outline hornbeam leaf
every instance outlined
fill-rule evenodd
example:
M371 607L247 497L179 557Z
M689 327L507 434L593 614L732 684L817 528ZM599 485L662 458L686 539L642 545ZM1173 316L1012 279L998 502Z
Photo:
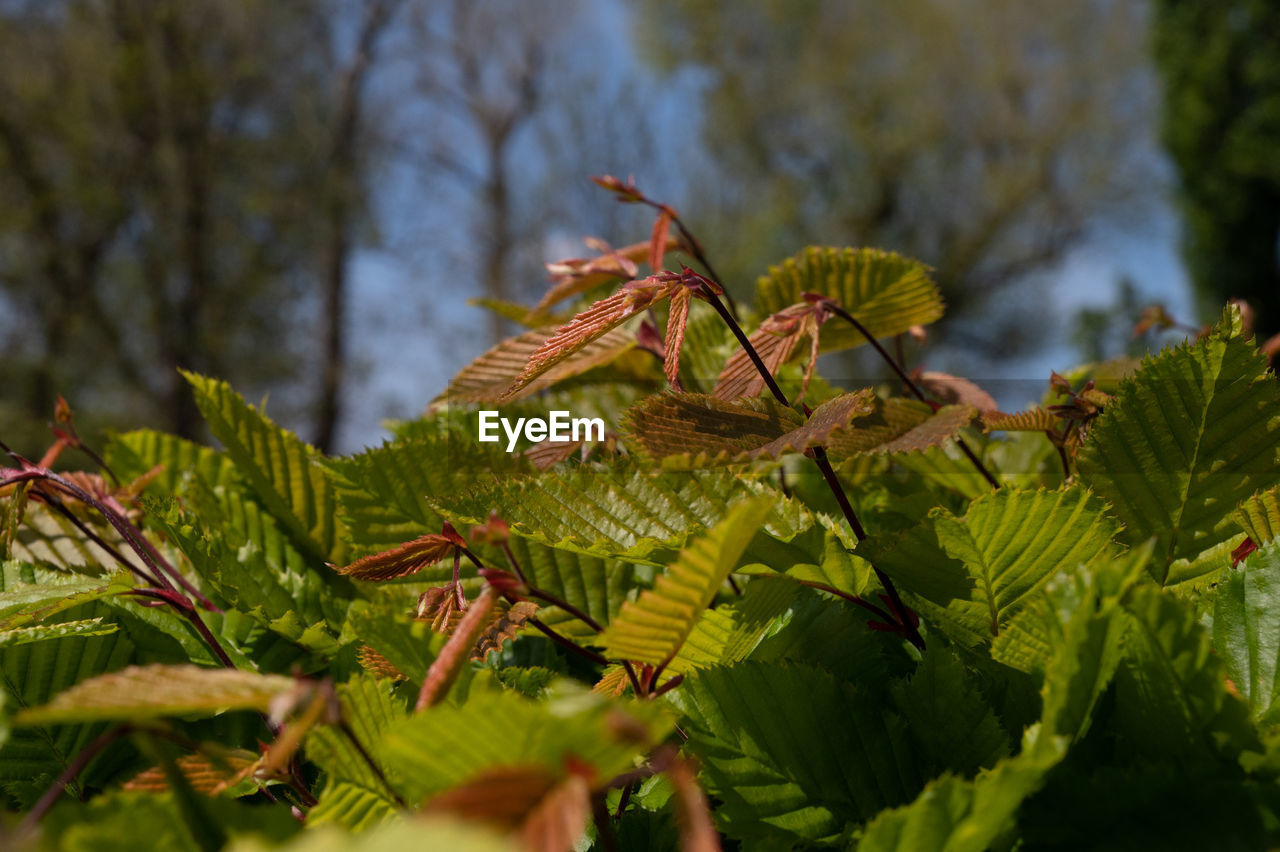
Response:
M637 263L648 258L652 247L652 241L643 241L616 249L605 247L605 252L598 257L587 259L572 259L546 265L554 283L532 311L539 315L553 305L570 297L584 293L600 285L613 280L634 278L637 271ZM679 250L681 246L679 239L668 236L663 247L663 253Z
M278 426L242 399L228 384L192 373L183 373L195 390L196 401L212 433L225 447L237 470L267 509L290 532L298 547L327 561L341 562L346 549L343 526L338 517L334 490L321 465L321 454L292 433Z
M540 766L555 773L563 772L567 757L593 767L601 781L633 768L635 760L672 731L671 711L660 702L637 703L603 699L584 691L542 701L530 700L510 691L472 693L462 704L446 702L388 728L374 754L401 782L405 799L418 801L458 785L485 770L501 766Z
M510 525L511 533L554 547L594 556L619 557L660 566L692 534L702 531L724 518L727 509L744 495L771 496L778 500L762 526L764 535L787 542L814 525L814 516L797 501L785 499L771 486L721 470L652 474L625 464L619 466L583 465L530 478L502 478L461 493L427 499L456 527L484 524L494 511Z
M690 468L778 458L785 454L800 452L832 440L835 434L872 410L871 390L863 390L856 393L843 394L819 406L807 420L793 410L767 397L730 402L701 394L671 393L652 396L627 411L623 427L629 440L642 449L646 455L670 468Z
M984 413L996 411L998 407L993 397L985 390L969 379L939 372L926 371L918 378L918 384L944 404L966 405Z
M557 382L610 362L635 347L635 334L623 329L615 329L592 341L542 374L536 382L527 384L520 390L504 398L504 393L519 377L533 356L553 334L556 329L535 329L501 342L462 369L450 382L446 390L437 397L437 401L484 403L518 399L532 394Z
M1165 585L1195 579L1214 560L1196 561L1199 555L1239 534L1231 512L1259 489L1272 487L1280 478L1280 386L1255 347L1238 332L1239 313L1230 313L1207 338L1171 349L1144 361L1137 374L1123 380L1114 400L1093 424L1078 457L1078 476L1109 503L1126 528L1125 539L1130 545L1155 536L1158 548L1152 574Z
M802 301L804 292L812 292L831 299L857 318L875 337L887 337L908 331L911 326L931 324L944 314L943 300L925 265L893 253L878 250L811 246L779 266L769 268L769 274L758 281L756 307L763 313L771 314ZM857 330L841 322L830 322L823 327L820 349L825 352L860 346L867 341Z
M716 814L722 831L738 839L772 839L767 848L790 848L797 840L816 841L836 839L850 827L871 818L884 807L908 802L921 786L917 759L900 717L883 707L875 693L861 690L809 665L748 662L694 672L670 697L687 716L688 750L702 762L702 779L712 796L720 800Z
M624 604L622 610L600 638L608 656L664 666L675 656L743 554L755 530L761 525L772 506L772 500L764 498L740 503L732 509L721 523L686 547L667 573L658 578L653 589L642 592L636 601Z
M814 304L803 302L788 307L769 316L748 338L768 371L774 376L791 357L800 341L806 337L810 339L810 362L808 370L812 370L819 339L819 327L825 315ZM737 346L721 372L712 394L716 399L731 400L758 396L765 387L764 379L744 349ZM809 374L806 370L806 386Z
M831 457L842 459L856 455L905 453L921 451L943 444L952 439L975 418L976 411L968 406L945 406L936 411L924 403L901 398L892 398L887 400L876 400L874 410L834 436L828 448Z
M88 679L64 691L43 706L20 711L13 719L15 725L34 725L119 719L130 720L186 715L212 715L229 709L254 709L266 711L273 699L294 689L297 683L293 678L229 669L209 669L187 664L171 665L155 664L143 666L130 666L115 672Z
M0 647L12 646L69 636L93 636L113 633L118 629L118 625L110 623L103 623L101 617L50 624L41 624L7 630L0 630Z
M997 411L982 412L981 421L984 432L1001 431L1030 431L1041 432L1058 430L1063 422L1047 409L1037 407L1028 410L1014 413L1004 413Z
M1255 494L1240 504L1232 517L1244 530L1256 545L1266 544L1280 537L1280 486Z
M685 286L677 280L654 281L646 279L628 285L614 294L593 304L547 338L531 355L527 364L517 378L501 396L499 400L509 400L532 382L626 321Z
M1279 715L1276 701L1280 696L1280 559L1280 543L1272 542L1263 546L1244 561L1239 571L1233 571L1225 582L1219 585L1214 601L1212 629L1212 646L1217 656L1224 661L1227 676L1237 691L1249 704L1255 717L1274 722Z
M412 575L446 558L466 542L455 532L451 534L429 534L403 544L396 548L367 556L345 566L334 568L338 573L369 581L388 580Z
M1074 486L1055 491L1020 491L1004 489L973 500L962 518L936 508L924 523L894 536L868 539L855 551L897 580L907 601L959 642L972 645L989 643L1054 575L1100 557L1113 556L1117 549L1113 542L1120 525L1105 513L1105 504L1083 487Z

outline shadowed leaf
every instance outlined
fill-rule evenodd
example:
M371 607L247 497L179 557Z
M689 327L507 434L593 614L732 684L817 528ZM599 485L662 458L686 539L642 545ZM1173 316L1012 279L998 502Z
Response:
M831 457L843 459L854 455L907 453L921 451L943 444L952 439L974 419L975 410L967 406L946 406L935 412L929 406L914 400L892 398L887 400L876 400L874 410L834 436L828 447Z
M871 391L866 390L833 398L816 409L807 420L794 410L767 398L749 399L731 402L700 394L671 393L654 396L628 410L623 428L629 439L643 449L645 455L670 467L701 467L762 459L773 459L826 443L852 422L872 411Z
M806 388L814 366L819 340L819 327L826 316L814 304L799 303L772 314L748 338L768 371L774 376L790 358L799 342L807 336L810 340L810 362L806 369L804 383ZM716 399L731 400L758 396L765 388L764 379L744 349L737 346L722 370L712 394Z
M44 706L21 711L14 718L15 724L25 725L119 719L128 720L187 715L212 715L230 709L255 709L266 712L273 699L291 692L297 683L293 678L227 669L212 669L183 664L173 665L154 664L143 666L130 666L117 672L88 679L62 692Z

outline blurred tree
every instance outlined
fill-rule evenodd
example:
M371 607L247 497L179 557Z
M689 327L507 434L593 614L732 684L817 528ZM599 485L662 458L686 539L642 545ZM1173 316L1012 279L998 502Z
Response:
M633 0L651 55L667 68L692 64L706 71L706 143L721 167L707 180L700 220L714 221L714 209L727 211L703 239L710 249L722 242L739 258L729 274L736 286L806 242L877 245L901 251L934 265L955 316L981 314L988 323L1004 309L1008 320L995 336L1006 353L1042 331L1023 303L1014 314L991 295L1058 259L1081 238L1097 216L1136 196L1144 186L1145 166L1134 152L1150 110L1142 73L1145 24L1140 5L1124 0L1050 4L995 0L981 4L924 0L762 0L750 3L691 0Z
M322 445L331 439L343 354L341 327L347 258L363 217L367 182L360 100L374 42L389 16L392 3L271 2L187 3L180 0L69 0L0 5L0 198L0 315L4 318L5 404L44 414L59 392L117 425L150 424L190 436L201 427L179 367L221 375L253 393L303 375L321 374L320 385L282 395L295 414L312 409ZM320 325L322 335L298 333L299 322Z
M1206 318L1214 317L1228 298L1243 298L1255 308L1255 329L1261 340L1280 331L1280 142L1280 5L1272 0L1157 0L1154 31L1156 59L1164 76L1164 140L1178 168L1184 219L1184 254Z

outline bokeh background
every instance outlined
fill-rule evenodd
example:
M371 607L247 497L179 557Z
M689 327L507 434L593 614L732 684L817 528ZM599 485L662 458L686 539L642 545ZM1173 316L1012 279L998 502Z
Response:
M843 0L0 0L0 431L7 442L36 454L59 392L75 407L82 432L149 426L199 437L201 426L178 366L224 377L283 424L331 452L378 442L383 418L414 416L455 372L510 328L467 298L533 302L547 286L543 262L585 254L584 235L621 245L647 237L647 211L615 203L586 176L614 172L680 209L732 291L746 295L763 270L807 244L872 245L897 250L932 264L950 305L924 356L931 367L988 379L1046 380L1049 371L1162 342L1157 329L1135 340L1132 328L1145 306L1158 302L1187 326L1213 320L1229 296L1249 300L1262 339L1280 329L1280 4L1271 0Z

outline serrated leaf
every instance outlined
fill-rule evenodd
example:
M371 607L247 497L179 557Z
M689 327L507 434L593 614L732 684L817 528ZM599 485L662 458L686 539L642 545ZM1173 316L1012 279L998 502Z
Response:
M259 760L260 755L244 749L209 748L202 751L184 755L173 762L194 791L207 795L216 795L245 777L245 773ZM155 766L136 775L122 785L122 789L133 792L161 793L171 789L164 767ZM250 784L244 794L257 792L257 786Z
M509 765L538 765L558 774L569 756L595 768L598 777L607 779L631 768L634 759L644 753L671 730L671 721L659 704L623 704L596 699L588 693L574 694L549 701L533 701L508 691L473 693L462 705L442 704L392 727L383 738L377 755L403 781L405 797L413 802L457 785L486 769Z
M703 614L666 668L671 674L681 674L700 668L732 664L747 658L770 630L776 627L779 618L798 597L799 586L782 578L760 577L747 584L742 596L733 602L719 606Z
M111 634L95 636L72 636L0 649L0 666L6 713L44 703L73 685L103 672L120 669L134 657L135 647L123 630ZM9 796L27 807L31 806L76 755L103 732L102 724L14 727L0 751L0 780ZM99 785L122 768L121 754L130 755L132 750L112 747L111 753L102 756L70 788L77 794L83 785Z
M441 416L413 424L400 439L349 457L326 461L335 488L343 521L353 545L363 551L385 550L440 528L444 519L429 503L429 495L448 495L489 480L496 475L510 476L533 473L532 465L520 454L506 454L498 444L477 442L476 421L472 413L470 425L466 429L458 418ZM431 579L445 579L444 573Z
M70 636L92 636L105 635L115 632L118 628L117 624L103 623L101 617L50 624L43 624L4 630L0 630L0 647L8 647Z
M430 498L438 511L457 527L483 524L493 511L510 524L511 533L551 546L596 556L617 557L662 565L691 536L723 520L729 507L747 496L773 497L778 501L761 527L769 536L786 542L813 525L813 516L797 502L781 498L776 490L762 482L740 478L727 471L652 474L629 465L614 466L587 465L545 473L535 478L503 478L458 494Z
M556 330L544 328L532 330L501 342L470 363L451 379L447 388L436 398L437 402L493 403L499 400L510 401L526 397L568 378L609 363L619 356L635 347L635 334L627 330L615 329L592 341L513 394L504 397L504 392L516 381L534 354L543 347Z
M981 417L981 422L984 432L1001 431L1032 431L1036 432L1057 431L1063 422L1047 409L1037 407L1014 413L1004 413L997 411L984 412Z
M368 581L378 581L394 579L415 574L453 554L463 541L455 532L453 535L441 534L429 534L402 544L395 548L361 558L352 563L335 569L337 573Z
M88 679L60 693L45 705L21 711L13 719L18 726L123 719L131 720L194 714L208 715L230 709L248 709L267 710L272 700L296 687L293 678L227 669L211 669L188 665L154 665L134 666Z
M1047 773L1061 760L1064 750L1060 743L1050 743L1046 748L1025 749L1018 756L1004 760L990 771L968 781L953 775L945 775L931 782L910 805L882 812L867 827L857 847L858 852L913 852L925 849L953 852L978 852L999 847L1014 827L1017 813L1025 800L1042 787Z
M1256 735L1249 723L1249 705L1226 690L1224 664L1213 653L1209 634L1199 622L1194 610L1185 602L1152 586L1135 589L1125 607L1132 615L1125 643L1125 655L1116 676L1116 731L1139 753L1161 760L1171 757L1190 759L1216 755L1235 760L1243 749L1258 750Z
M298 547L324 561L341 562L345 553L344 528L338 517L336 501L332 486L321 465L321 454L290 432L278 426L242 399L227 383L190 373L183 373L194 388L197 403L213 435L222 443L240 475L270 512L290 533Z
M667 664L678 651L741 557L755 530L761 525L772 506L772 501L766 498L743 502L731 509L723 521L685 548L667 572L658 578L653 589L642 592L637 601L624 603L621 611L599 638L608 656L617 659L633 660L659 666Z
M1255 494L1241 503L1232 516L1236 523L1240 525L1255 544L1260 545L1273 541L1280 537L1280 485Z
M188 477L196 477L206 482L212 488L239 480L234 465L226 455L208 447L165 433L152 430L136 430L115 436L107 446L106 461L124 480L134 479L161 465L162 471L152 484L165 494L175 495Z
M1192 568L1197 556L1237 534L1230 512L1258 489L1272 487L1280 477L1280 393L1265 360L1248 340L1232 335L1229 321L1204 339L1169 350L1144 361L1137 374L1123 381L1113 401L1093 424L1078 457L1078 476L1111 504L1117 517L1126 525L1125 540L1133 544L1154 536L1158 541L1154 575L1161 583L1186 582L1200 573Z
M730 402L699 394L671 393L653 396L628 411L624 421L624 429L629 441L643 449L645 455L671 469L683 469L779 458L788 453L797 453L828 442L851 423L871 412L871 391L865 390L857 393L843 394L821 405L807 418L771 399L749 399Z
M1272 721L1276 714L1273 709L1280 694L1280 680L1276 677L1280 668L1280 543L1271 542L1253 553L1219 585L1214 600L1212 628L1212 648L1224 664L1227 676L1236 690L1249 704L1254 716Z
M875 699L815 668L799 665L776 665L748 662L695 672L671 696L687 715L688 750L702 762L702 779L711 794L720 800L716 815L721 831L737 839L773 838L775 843L832 839L883 809L909 800L921 786L916 756L900 719Z
M134 588L134 578L121 570L105 578L81 578L65 575L45 578L40 582L14 585L0 594L0 631L14 630L34 623L51 619L54 615L88 603L124 593Z
M923 774L934 775L948 771L970 776L983 768L989 768L1010 753L1010 743L995 714L977 688L970 673L951 650L931 644L911 677L892 686L890 691L897 710L907 723L924 762Z
M876 400L874 410L861 417L848 428L837 433L827 449L833 458L841 459L864 454L893 454L917 452L941 445L951 440L974 419L976 411L968 406L945 406L936 411L926 404L901 398L893 398L886 400Z
M1113 540L1120 526L1105 513L1103 502L1079 486L1052 491L1001 490L973 500L963 518L937 508L923 524L895 536L867 539L856 551L890 575L897 582L908 602L959 642L972 645L989 643L1043 585L1058 572L1116 552Z
M790 358L801 340L809 337L811 358L816 349L821 321L814 305L806 302L790 306L769 316L748 338L760 359L771 375L775 375ZM712 394L716 399L733 400L758 396L765 388L764 379L744 348L738 346L729 358L719 376Z
M925 265L893 253L879 250L812 246L778 266L771 267L768 275L758 280L756 307L762 313L771 314L802 301L803 293L813 292L833 300L854 316L877 338L893 336L908 331L911 326L931 324L944 314L943 300ZM841 322L832 322L823 327L820 350L828 352L864 345L866 340L857 330Z
M511 538L508 545L525 575L533 585L580 609L601 625L606 625L614 618L631 591L640 586L635 566L621 560L596 557L563 549L549 547L526 538L517 536ZM594 630L571 614L554 606L545 606L538 612L539 619L563 635L580 640L595 636Z
M647 279L630 283L612 295L595 303L574 317L570 322L556 330L531 354L525 367L501 396L500 400L511 400L531 383L562 363L575 356L596 341L631 318L671 295L684 286L678 281L655 281Z

